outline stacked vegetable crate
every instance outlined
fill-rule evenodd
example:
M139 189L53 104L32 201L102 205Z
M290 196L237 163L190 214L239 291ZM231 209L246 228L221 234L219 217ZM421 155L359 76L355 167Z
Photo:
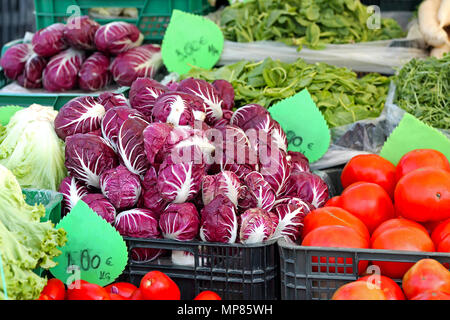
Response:
M125 238L130 254L129 262L123 275L125 279L138 286L143 276L150 271L157 270L163 272L173 279L180 288L181 298L191 300L202 291L211 290L217 293L225 300L278 300L280 291L278 247L275 241L259 244L249 245L214 243L192 241L184 242L169 240L160 240ZM170 254L149 262L134 262L131 256L131 251L136 248L159 249L170 252L171 250L184 251L192 254L193 265L176 265L170 259Z
M110 1L96 0L35 0L35 4L36 26L38 30L58 22L63 22L73 14L88 15L91 8L101 7L138 8L138 18L113 17L98 18L94 19L101 24L105 24L114 21L125 21L134 24L139 27L144 36L146 42L158 42L162 41L163 37L171 16L174 9L201 15L209 12L212 8L207 0L114 0Z
M370 266L370 261L381 261L414 263L422 259L435 259L448 267L450 260L450 253L401 251L385 250L319 247L303 246L289 243L284 240L279 240L278 244L280 259L280 274L281 290L280 295L282 300L330 300L336 290L344 284L355 281L362 276L358 273L358 265L363 261L369 261L368 273L375 275L378 271ZM338 191L336 195L340 194L343 188L340 182L341 168L325 170L332 181L334 189ZM393 279L397 284L401 285L402 279Z

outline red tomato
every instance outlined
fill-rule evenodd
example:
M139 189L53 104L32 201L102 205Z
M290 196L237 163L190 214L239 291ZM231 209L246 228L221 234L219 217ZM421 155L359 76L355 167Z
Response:
M405 274L402 281L402 287L407 298L411 299L421 293L428 291L440 291L450 295L450 272L439 262L433 259L422 259L415 263Z
M331 300L387 300L385 294L381 289L375 288L370 287L365 281L355 281L346 284L337 289L333 295Z
M431 237L435 245L438 246L441 241L449 235L450 235L450 219L447 219L438 224L433 231L431 235Z
M421 293L420 293L408 300L450 300L450 294L438 291L426 291Z
M400 286L394 281L390 278L382 275L368 275L358 279L357 281L363 281L368 282L381 289L384 293L387 300L406 300L405 296Z
M331 198L325 203L324 207L333 207L338 206L339 201L340 197L341 196L336 196Z
M109 294L110 296L110 300L130 300L130 299L125 297L118 294L111 293Z
M383 188L376 184L372 183L361 182L359 183L355 183L346 188L340 196L339 206L360 219L367 227L370 233L371 233L383 222L395 217L395 213L393 204L389 196Z
M414 221L402 218L396 218L385 221L376 228L372 234L371 239L371 243L373 243L374 239L387 230L388 230L401 227L409 227L416 228L419 230L423 231L426 236L428 237L429 235L426 229L420 224Z
M415 170L407 174L400 179L395 190L395 209L398 214L406 218L416 221L422 222L443 220L450 218L450 172L434 168L428 167Z
M141 291L138 287L138 289L133 292L132 296L131 294L130 300L146 300L143 296Z
M109 295L106 289L96 284L93 284L83 280L77 280L68 287L67 292L67 300L111 300Z
M121 296L126 298L130 298L134 292L138 289L137 287L130 283L124 282L121 282L117 283L111 284L105 287L105 288L109 294L117 294Z
M389 229L378 235L374 240L372 244L372 249L397 250L415 251L428 252L434 252L435 248L431 238L421 230L413 227L399 227L397 228ZM372 261L372 263L380 268L381 274L395 279L399 279L412 267L413 263L401 262L377 261Z
M220 296L216 293L212 291L204 291L200 293L193 299L196 300L222 300Z
M39 300L64 300L66 292L64 283L60 280L55 278L48 280L46 285L40 295Z
M440 242L437 247L437 251L440 252L450 252L450 234L449 234L441 241ZM447 262L446 264L443 264L447 267L448 266Z
M144 276L141 281L140 288L142 294L146 299L151 300L180 300L180 292L179 288L175 282L169 277L165 274L159 271L151 271Z
M448 160L444 154L439 151L432 149L417 149L407 153L401 158L396 167L396 178L398 182L403 176L412 171L419 168L430 167L439 168L450 172L450 164Z
M341 208L337 207L325 207L314 210L310 213L304 218L304 224L302 232L302 236L305 237L312 230L322 226L329 225L338 225L347 226L354 229L357 232L364 238L368 240L370 239L370 235L367 228L363 222L359 219L345 210Z
M319 227L309 232L303 240L302 243L303 246L325 247L348 248L368 248L369 243L367 239L361 236L352 228L345 226L333 225ZM367 269L368 261L359 261L358 266L358 273L361 274ZM335 264L335 257L329 257L327 262L327 257L321 257L320 262L323 263L327 263L331 265ZM353 269L350 267L338 267L338 273L353 273ZM351 266L353 262L352 258L346 258L345 263L346 264ZM337 262L339 264L344 264L344 257L338 257ZM318 260L318 257L313 257L312 260L313 264L317 264ZM328 272L332 273L336 272L334 267L329 267ZM320 272L327 272L327 268L325 266L320 269ZM313 267L314 272L318 271L317 267Z
M369 154L365 155L359 155L352 158L345 166L341 175L341 182L343 187L346 188L356 182L368 182L380 185L389 195L393 199L396 182L395 174L396 172L396 168L392 163L378 155L374 154Z

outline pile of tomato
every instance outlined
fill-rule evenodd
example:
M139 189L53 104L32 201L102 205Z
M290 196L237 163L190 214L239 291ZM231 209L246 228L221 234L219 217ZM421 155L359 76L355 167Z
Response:
M374 249L428 252L450 252L450 162L441 152L430 149L418 149L405 154L396 166L387 160L375 154L356 156L347 163L341 174L341 181L344 191L338 196L331 198L324 206L312 212L305 217L302 238L302 246ZM378 267L383 276L395 279L401 279L414 263L385 261L360 261L358 265L358 274L363 275L370 263ZM339 267L337 273L351 273L353 270ZM336 258L329 258L328 264L333 264ZM343 258L337 258L339 263L344 263ZM326 263L326 257L322 257L322 263ZM332 266L328 271L335 272ZM325 267L319 271L326 271Z
M433 259L422 259L413 265L405 274L402 280L401 287L392 279L383 275L375 275L365 276L353 282L348 283L340 287L332 296L332 300L450 300L450 272L447 268L437 261Z
M105 287L82 280L77 280L66 287L64 283L60 280L55 278L49 280L40 295L39 300L180 300L181 296L179 287L169 276L159 271L151 271L144 276L141 281L139 287L127 282L119 282L111 284ZM216 293L212 291L203 291L196 296L193 300L221 300L221 297Z

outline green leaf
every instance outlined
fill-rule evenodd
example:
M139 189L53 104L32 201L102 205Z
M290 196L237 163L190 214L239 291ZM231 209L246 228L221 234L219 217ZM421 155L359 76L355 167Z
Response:
M320 39L320 29L318 25L314 23L310 24L312 25L309 25L306 31L306 41L307 41L309 45L314 46L318 44Z

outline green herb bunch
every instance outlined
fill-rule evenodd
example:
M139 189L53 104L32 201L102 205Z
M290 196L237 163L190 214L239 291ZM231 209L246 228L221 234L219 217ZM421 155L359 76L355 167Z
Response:
M441 59L431 57L422 60L412 59L402 67L394 78L396 86L396 96L394 101L398 106L416 117L420 120L438 129L450 129L450 54Z
M381 40L385 40L404 37L405 33L394 19L381 18L379 27L371 28L367 26L376 21L374 13L358 0L251 0L243 3L238 2L228 7L223 11L220 24L226 39L238 42L250 42L262 40L271 40L283 42L287 44L301 47L305 45L313 49L323 49L326 44L345 44Z
M286 63L268 58L259 62L240 61L240 62L211 70L195 68L181 78L193 77L206 80L211 82L218 79L223 79L229 81L235 89L236 108L252 103L256 103L268 108L275 103L294 95L302 90L307 88L316 104L323 114L329 126L334 127L348 124L364 119L378 117L382 112L387 95L390 79L376 73L371 73L359 78L357 74L346 68L341 68L323 63L309 64L300 59L293 63Z

